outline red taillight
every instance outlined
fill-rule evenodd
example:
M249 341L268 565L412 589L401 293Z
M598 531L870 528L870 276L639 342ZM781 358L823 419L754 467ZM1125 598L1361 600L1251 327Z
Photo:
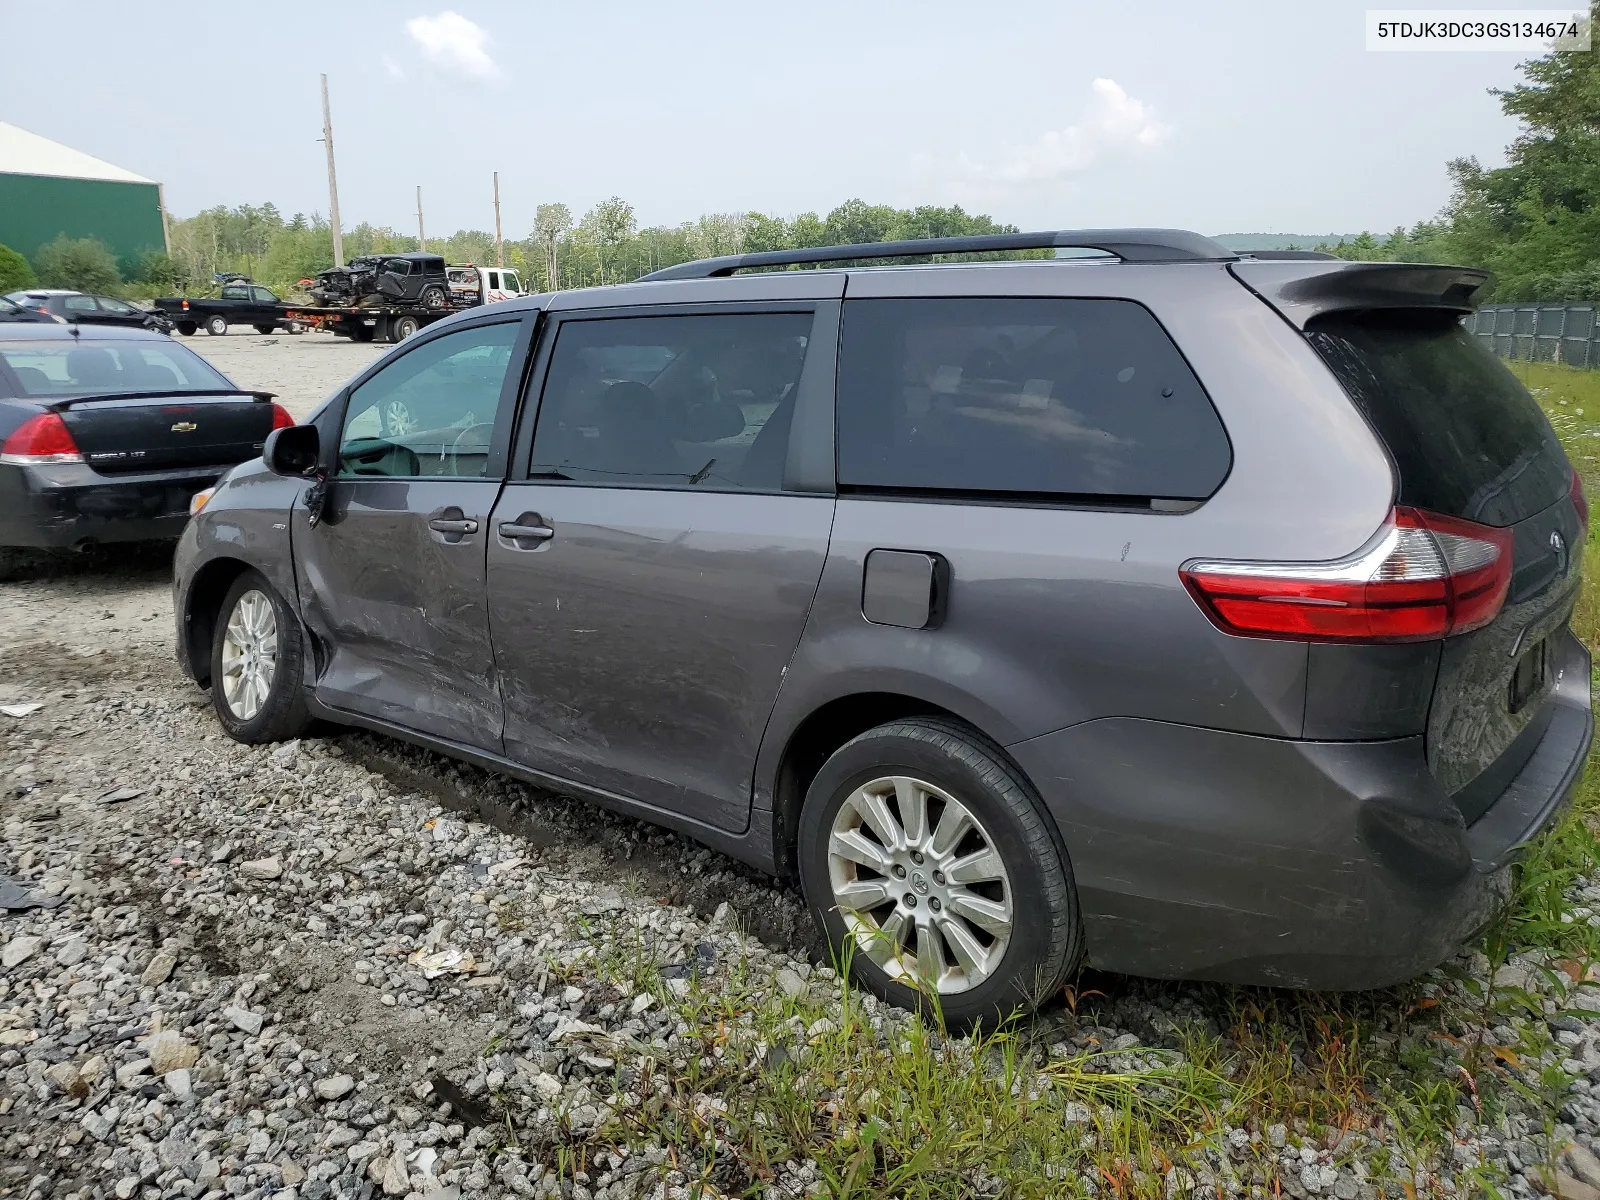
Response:
M1569 492L1570 498L1577 512L1581 523L1587 528L1589 520L1589 509L1582 479L1576 470L1573 470Z
M1213 622L1226 632L1275 639L1341 642L1400 642L1433 640L1483 627L1498 615L1510 586L1513 551L1511 531L1399 506L1369 545L1346 559L1316 563L1192 562L1181 571L1184 583Z
M187 299L183 299L181 305L181 309L186 312L190 307Z
M83 463L83 458L62 417L54 412L39 414L28 419L0 444L0 462L16 465L30 465L60 463Z
M273 403L271 406L273 418L272 429L274 430L291 427L296 423L293 417L280 405Z

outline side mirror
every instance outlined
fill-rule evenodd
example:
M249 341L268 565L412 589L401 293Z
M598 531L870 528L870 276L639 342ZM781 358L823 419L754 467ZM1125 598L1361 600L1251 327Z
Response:
M318 428L313 425L298 425L275 430L269 434L263 446L263 460L270 471L282 477L308 477L316 473L320 465L320 437Z

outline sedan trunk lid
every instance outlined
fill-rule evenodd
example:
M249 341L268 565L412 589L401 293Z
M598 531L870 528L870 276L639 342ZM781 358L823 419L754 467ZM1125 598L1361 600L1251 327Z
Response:
M60 414L87 464L100 473L232 465L259 454L267 435L282 421L277 406L249 394L201 395L187 394L78 399L50 406Z

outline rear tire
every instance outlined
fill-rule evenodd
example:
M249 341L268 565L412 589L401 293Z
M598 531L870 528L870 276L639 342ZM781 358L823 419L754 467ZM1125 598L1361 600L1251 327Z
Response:
M424 289L420 297L421 306L431 311L441 311L446 307L447 301L444 290L435 285Z
M252 569L242 573L230 587L217 614L211 650L211 690L213 707L225 732L236 741L249 744L287 740L300 736L312 722L304 700L304 644L297 616L261 573Z
M252 327L260 334L264 336L269 335L275 332L275 326L268 324L258 324Z
M374 340L375 328L363 325L355 325L350 328L349 336L352 341L358 343L370 343Z
M228 329L228 323L226 318L220 315L215 315L208 318L205 322L205 328L208 335L217 336L227 335Z
M419 319L413 316L402 316L392 321L390 329L390 342L398 343L416 334L420 328Z
M940 718L909 718L877 727L846 743L827 760L809 787L800 815L797 849L803 895L836 955L857 982L896 1006L939 1012L951 1028L991 1027L1019 1009L1031 1010L1055 994L1082 956L1081 926L1070 865L1040 800L999 749L961 722ZM920 981L938 970L937 992ZM863 864L875 858L882 870Z
M177 332L186 337L194 336L198 330L197 323L186 321L176 323Z

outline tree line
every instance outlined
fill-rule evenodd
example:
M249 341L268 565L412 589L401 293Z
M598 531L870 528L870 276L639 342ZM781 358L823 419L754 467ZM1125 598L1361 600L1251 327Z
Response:
M503 241L505 265L519 270L526 291L546 291L627 282L664 267L705 257L765 250L1018 231L983 214L968 214L959 206L903 209L851 199L823 216L811 212L788 218L759 213L712 213L678 225L639 227L633 206L618 196L599 202L575 220L565 203L541 203L526 236ZM284 293L333 265L332 230L321 213L285 215L271 202L260 205L219 206L169 222L170 254L151 253L121 264L94 239L60 239L39 251L31 265L20 255L0 246L0 291L41 284L142 298L177 291L193 294L215 289L218 274L241 273ZM389 227L364 222L342 233L344 257L416 251L419 239ZM495 264L496 248L492 232L469 229L427 240L427 248L454 263Z
M575 220L565 203L540 203L527 236L504 240L505 265L518 269L527 291L545 291L627 282L664 267L706 257L754 251L968 234L1016 232L1016 228L954 206L905 209L850 200L823 216L807 212L789 219L756 212L707 214L682 224L639 227L633 206L618 196L599 202ZM332 266L332 232L321 214L296 214L287 218L271 203L259 206L217 207L171 223L171 261L183 283L202 286L220 272L238 272L283 289ZM427 248L454 263L495 264L496 248L492 232L468 229L428 240ZM345 257L418 250L417 237L364 222L342 233Z

